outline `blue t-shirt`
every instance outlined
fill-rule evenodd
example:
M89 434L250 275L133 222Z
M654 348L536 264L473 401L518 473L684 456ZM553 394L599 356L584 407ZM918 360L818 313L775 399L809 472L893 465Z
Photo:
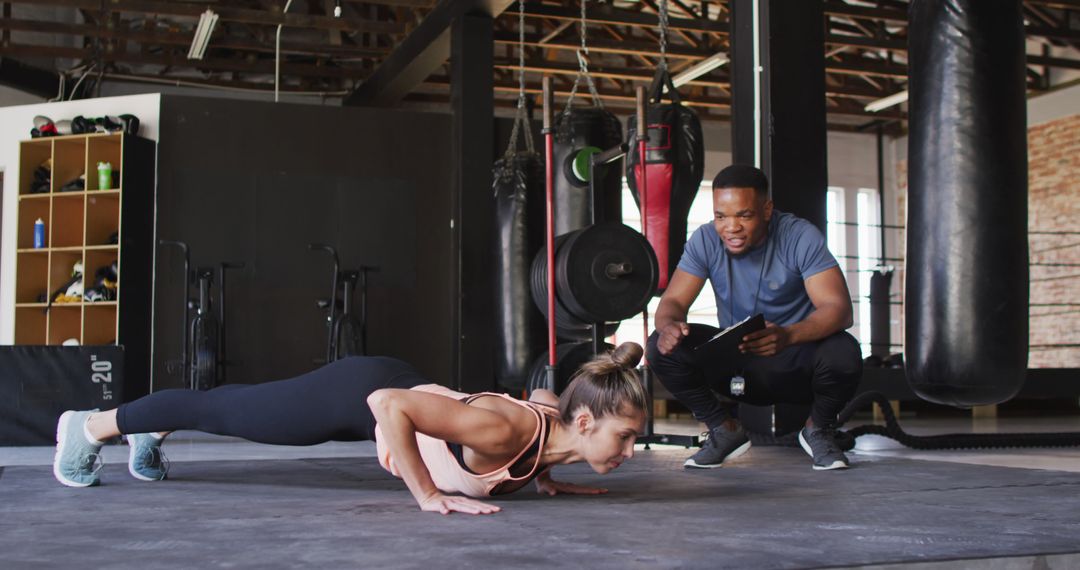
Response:
M782 325L789 325L803 320L815 309L805 289L804 280L839 264L828 250L823 234L811 223L792 214L773 211L765 242L742 255L732 255L726 250L712 222L700 226L688 241L678 267L685 272L710 281L716 298L718 324L723 329L755 313L763 313L767 321Z

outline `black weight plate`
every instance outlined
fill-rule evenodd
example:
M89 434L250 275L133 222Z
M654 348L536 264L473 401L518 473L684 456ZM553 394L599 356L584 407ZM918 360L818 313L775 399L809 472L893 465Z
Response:
M641 234L619 222L604 222L586 228L569 236L557 251L556 273L558 297L573 315L587 322L616 321L623 320L641 312L655 292L659 280L658 264L652 248ZM609 266L626 264L631 270L625 275L609 275Z

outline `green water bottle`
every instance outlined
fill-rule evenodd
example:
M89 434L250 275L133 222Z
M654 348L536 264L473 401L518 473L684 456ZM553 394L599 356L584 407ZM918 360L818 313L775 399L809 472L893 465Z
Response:
M110 189L112 185L112 165L108 162L98 162L97 168L98 172L98 183L99 189L103 190Z

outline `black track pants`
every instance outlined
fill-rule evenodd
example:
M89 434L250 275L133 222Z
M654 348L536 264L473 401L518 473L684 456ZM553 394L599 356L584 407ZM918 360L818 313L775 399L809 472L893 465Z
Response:
M719 332L718 328L700 324L690 324L691 332L670 355L661 355L657 347L658 332L649 337L647 352L649 365L663 385L701 421L714 428L730 416L730 407L717 397L717 393L735 400L757 405L766 405L784 402L810 404L812 421L817 426L835 425L837 415L853 397L862 375L862 357L857 341L848 333L840 332L816 342L793 345L772 356L747 356L743 362L706 370L697 362L692 349ZM731 377L741 375L746 379L744 395L736 396L731 395Z
M255 442L285 445L311 445L329 441L374 440L375 420L366 401L368 395L380 388L407 388L432 382L420 376L408 363L385 357L348 357L294 378L252 385L229 384L204 392L178 389L161 391L120 406L117 412L118 426L122 434L190 430L240 437Z

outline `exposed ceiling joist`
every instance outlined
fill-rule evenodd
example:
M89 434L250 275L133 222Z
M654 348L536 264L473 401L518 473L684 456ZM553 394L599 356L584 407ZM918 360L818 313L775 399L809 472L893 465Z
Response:
M145 0L7 0L13 3L66 7L98 13L109 13L113 12L198 18L206 9L211 8L222 21L274 26L281 25L290 27L392 34L400 34L406 31L404 23L380 21L349 17L335 18L331 16L313 15L294 12L283 14L278 10L264 10L234 7L220 3L202 4Z
M385 106L394 104L411 91L445 63L450 54L450 28L454 19L471 10L482 9L494 18L502 14L514 0L440 0L436 6L410 34L355 91L343 100L344 105L366 105Z

